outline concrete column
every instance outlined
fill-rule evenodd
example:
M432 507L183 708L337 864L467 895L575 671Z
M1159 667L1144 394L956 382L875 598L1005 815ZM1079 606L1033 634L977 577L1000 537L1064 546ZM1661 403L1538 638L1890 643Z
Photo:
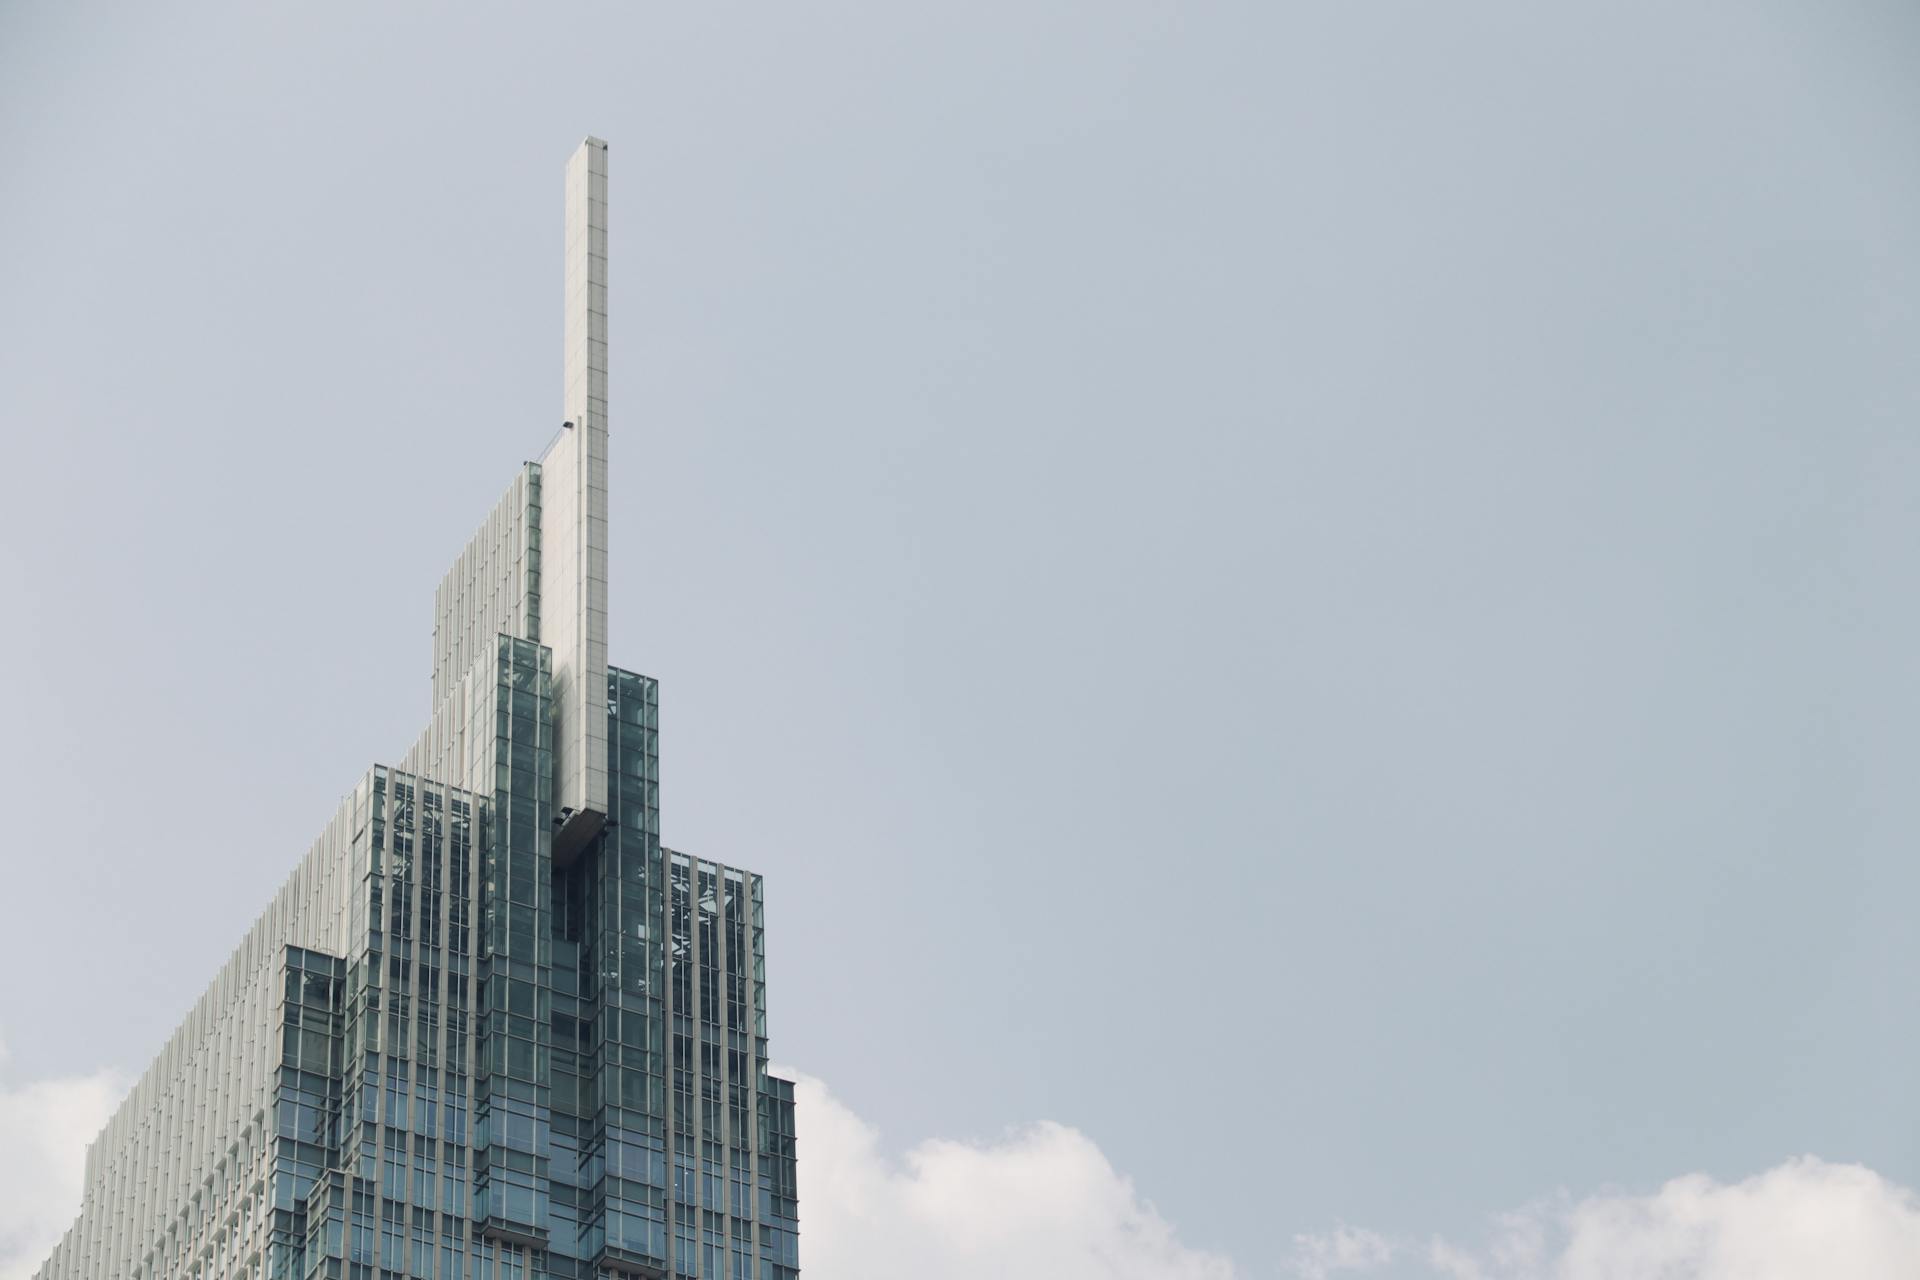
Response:
M565 819L554 840L553 855L564 866L601 826L606 812L607 534L607 144L589 136L572 155L567 166L565 219L564 414L570 425L542 462L542 638L553 649L555 804Z

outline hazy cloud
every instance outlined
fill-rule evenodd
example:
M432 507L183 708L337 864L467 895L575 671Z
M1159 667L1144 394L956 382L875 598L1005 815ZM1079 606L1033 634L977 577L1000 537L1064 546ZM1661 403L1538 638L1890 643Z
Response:
M1350 1228L1343 1225L1330 1233L1295 1235L1291 1269L1303 1280L1327 1280L1341 1272L1356 1272L1370 1270L1386 1264L1393 1258L1394 1249L1388 1240L1375 1232Z
M1174 1230L1084 1134L1055 1123L1037 1123L987 1143L926 1139L896 1162L883 1155L875 1131L834 1097L820 1081L802 1077L798 1089L802 1270L820 1280L974 1280L985 1275L1004 1280L1230 1280L1236 1273L1228 1258L1182 1245Z
M67 1229L79 1207L84 1175L85 1148L106 1122L130 1082L116 1071L104 1070L90 1075L42 1080L16 1086L6 1078L8 1056L4 1043L0 1043L0 1280L27 1280Z
M1308 1280L1395 1263L1398 1275L1427 1273L1450 1280L1802 1280L1809 1276L1843 1277L1847 1280L1893 1280L1920 1275L1920 1197L1865 1168L1803 1157L1737 1183L1723 1184L1699 1174L1673 1179L1651 1195L1601 1194L1576 1201L1563 1196L1495 1217L1485 1238L1474 1246L1441 1237L1418 1245L1344 1227L1328 1236L1296 1236L1292 1270Z

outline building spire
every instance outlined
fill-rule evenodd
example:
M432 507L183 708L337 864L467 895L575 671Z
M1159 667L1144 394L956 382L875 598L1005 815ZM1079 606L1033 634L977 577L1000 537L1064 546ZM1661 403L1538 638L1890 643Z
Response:
M607 143L588 136L569 158L566 175L565 227L564 418L578 425L606 426L607 372Z
M571 424L543 459L542 555L543 639L552 647L555 718L555 802L561 824L553 845L556 858L567 862L598 829L606 812L607 548L608 491L607 486L607 143L588 136L567 163L565 195L564 419Z

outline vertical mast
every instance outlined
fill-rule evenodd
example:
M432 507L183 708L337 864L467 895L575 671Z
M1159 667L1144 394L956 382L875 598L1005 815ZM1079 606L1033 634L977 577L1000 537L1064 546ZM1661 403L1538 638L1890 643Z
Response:
M571 860L602 825L607 807L606 737L607 618L607 143L589 136L568 160L565 190L564 418L569 424L542 462L542 578L543 636L553 649L555 808L560 823L553 844L553 857L563 864Z
M569 158L566 174L565 324L564 331L564 418L578 426L593 424L605 429L607 364L607 143L589 136Z

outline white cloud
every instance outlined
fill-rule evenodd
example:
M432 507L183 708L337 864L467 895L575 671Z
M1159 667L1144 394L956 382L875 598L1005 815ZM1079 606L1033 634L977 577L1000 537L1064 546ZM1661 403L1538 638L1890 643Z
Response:
M1400 1276L1422 1272L1451 1280L1806 1280L1907 1280L1920 1275L1920 1197L1865 1168L1802 1157L1735 1184L1722 1184L1698 1174L1672 1180L1651 1195L1603 1194L1576 1201L1564 1196L1496 1217L1485 1240L1473 1247L1439 1237L1421 1246L1344 1228L1330 1236L1296 1236L1292 1270L1307 1280L1322 1280L1341 1269L1360 1270L1395 1262Z
M12 1085L4 1077L8 1054L0 1043L0 1280L28 1280L70 1225L79 1208L84 1175L85 1148L107 1121L129 1082L113 1071Z
M1779 1280L1812 1276L1844 1277L1848 1280L1907 1280L1920 1274L1920 1198L1865 1168L1802 1158L1737 1184L1723 1186L1701 1175L1675 1179L1653 1196L1596 1198L1580 1203L1569 1216L1559 1275L1568 1280L1594 1280L1621 1275L1685 1277L1689 1280Z
M800 1076L796 1096L800 1162L802 1272L814 1280L979 1280L1231 1280L1236 1273L1229 1259L1182 1245L1169 1225L1084 1134L1054 1123L1036 1124L989 1143L924 1140L895 1163L883 1155L875 1131L836 1099L819 1081Z

